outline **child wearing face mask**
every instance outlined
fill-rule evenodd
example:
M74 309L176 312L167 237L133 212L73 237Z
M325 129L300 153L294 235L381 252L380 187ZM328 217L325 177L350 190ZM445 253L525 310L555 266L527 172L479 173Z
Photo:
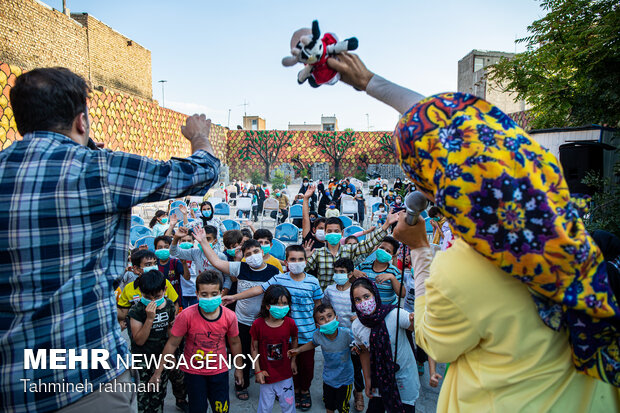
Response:
M314 309L314 319L318 329L314 334L312 341L289 351L289 357L295 357L306 351L321 347L324 360L323 381L323 396L326 412L331 413L337 410L341 412L348 412L353 384L353 378L354 374L350 347L353 342L351 330L344 327L339 327L339 320L333 308L328 304L321 304Z
M150 220L149 226L152 230L153 236L157 237L158 236L163 235L168 228L169 227L167 213L162 210L158 210L155 214L151 221Z
M219 258L207 243L203 231L198 230L193 233L202 246L208 259L215 268L230 276L232 280L237 282L237 295L255 287L257 288L280 272L277 268L264 262L264 252L259 242L252 239L246 241L242 244L241 249L245 262L230 262ZM239 324L239 336L244 354L249 354L251 350L251 343L250 328L260 312L262 297L259 295L237 301L235 311ZM247 364L243 370L244 384L236 386L236 397L241 400L247 400L249 397L248 390L251 365Z
M371 262L364 262L357 268L361 271L365 273L368 278L376 283L380 295L383 302L387 304L395 304L397 301L397 294L401 292L404 299L407 289L403 287L401 291L402 274L392 262L394 257L401 244L389 235L383 238L376 251L376 259Z
M334 201L330 202L330 203L326 212L326 218L337 217L341 216L340 215L340 213L338 209L336 209L336 202Z
M316 328L313 319L313 309L320 304L323 294L317 278L306 273L306 251L302 245L289 245L286 249L285 254L288 272L274 276L260 286L253 287L241 293L231 296L224 297L223 302L226 304L263 294L271 285L278 284L287 288L292 297L291 308L291 315L299 330L299 343L304 344L311 341ZM296 399L296 406L307 410L312 406L309 391L313 377L314 367L314 349L300 355L297 359L298 374L294 376Z
M288 356L289 348L297 347L298 335L298 330L294 321L290 316L291 295L285 287L275 284L266 289L262 300L259 317L254 321L250 330L252 341L251 352L253 358L259 357L256 366L256 382L260 384L260 391L258 413L271 413L276 396L283 413L295 413L294 385L292 377L297 373L296 358Z
M162 272L167 280L170 281L178 296L182 297L181 284L181 277L188 279L190 278L189 268L183 266L183 265L179 259L171 257L170 246L172 238L168 236L162 235L154 238L155 254L158 259L158 270Z

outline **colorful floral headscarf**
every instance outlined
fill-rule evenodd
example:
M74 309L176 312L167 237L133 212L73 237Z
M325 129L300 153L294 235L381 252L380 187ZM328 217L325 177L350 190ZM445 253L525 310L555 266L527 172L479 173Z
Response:
M455 234L504 271L527 285L544 323L555 330L567 327L576 370L620 387L620 310L609 287L602 254L586 230L579 216L579 206L571 200L569 191L556 158L527 135L513 120L492 104L469 94L449 93L434 96L421 101L402 116L394 132L397 155L404 170L415 182L417 189L430 195L447 218Z

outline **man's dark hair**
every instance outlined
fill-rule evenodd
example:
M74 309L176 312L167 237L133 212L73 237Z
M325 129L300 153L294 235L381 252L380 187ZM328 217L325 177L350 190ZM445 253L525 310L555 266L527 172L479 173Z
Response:
M285 258L288 259L290 253L293 252L301 252L305 255L303 256L306 257L306 251L302 245L289 245L285 250Z
M393 254L396 254L400 246L400 244L396 239L391 236L387 236L383 238L381 242L383 243L384 242L390 244L393 248Z
M154 239L154 247L157 248L157 245L159 241L163 241L169 244L169 246L172 242L172 238L169 236L164 235L160 235Z
M260 244L257 240L253 239L249 239L251 240L247 240L242 244L241 249L242 253L244 253L248 250L256 247L261 248L261 246Z
M19 76L10 91L10 99L18 131L22 136L32 131L67 131L71 130L73 122L76 116L87 111L86 101L90 90L84 79L68 69L60 67L34 69Z
M161 291L165 291L166 287L166 280L162 272L156 270L152 270L145 273L135 281L134 285L138 287L142 294L154 295Z
M205 270L197 276L196 281L196 291L199 291L198 285L202 284L207 285L218 285L220 291L223 287L223 283L218 273L212 270Z
M267 239L271 243L273 239L273 235L271 231L267 229L261 228L256 231L253 236L253 239L256 240L263 239Z
M205 234L210 234L214 236L214 238L218 238L217 237L218 232L216 227L211 225L206 225L204 228Z
M342 231L344 229L344 225L342 221L339 217L331 217L326 219L326 227L329 225L338 225Z
M349 258L340 258L334 262L334 268L338 267L339 268L346 268L348 274L354 271L354 265L353 261Z
M153 251L149 250L139 250L134 253L132 253L131 257L131 261L132 265L136 267L140 267L141 264L144 259L152 258L153 259L157 259L157 258Z

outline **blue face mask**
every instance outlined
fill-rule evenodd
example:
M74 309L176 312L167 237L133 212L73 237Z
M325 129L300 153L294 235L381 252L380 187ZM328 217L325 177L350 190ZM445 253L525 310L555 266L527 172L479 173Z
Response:
M377 260L381 263L386 263L391 261L393 257L393 256L386 251L380 248L376 251L376 256Z
M269 245L262 245L261 247L264 253L267 254L270 252L271 248L271 246Z
M230 249L227 249L226 252L229 256L234 257L236 254L236 249L234 248Z
M340 233L330 233L325 235L325 240L331 245L337 245L340 241L342 237L342 234Z
M155 299L156 304L158 307L164 303L165 301L165 297L161 297L160 299L156 300ZM146 306L152 301L143 297L141 297L140 301Z
M203 210L202 213L203 216L207 218L211 217L212 213L212 211L210 210Z
M345 273L334 273L333 279L336 284L339 285L345 285L348 280L348 275Z
M336 319L334 319L329 322L320 326L319 325L319 330L321 333L328 334L332 334L336 332L338 328L340 322Z
M179 247L182 249L189 249L193 248L193 243L189 242L183 242L179 244Z
M191 209L196 213L198 212L199 208L196 207L194 208Z
M168 223L168 218L163 218L162 220L161 218L161 223L164 224Z
M269 309L271 315L276 319L281 319L285 317L288 313L290 309L289 305L285 305L279 306L275 305L271 305Z
M146 273L153 270L158 270L158 266L156 265L152 266L146 267L143 268L143 273Z
M220 295L218 295L218 296L210 298L199 298L199 305L201 309L208 313L214 312L221 304L222 300Z
M169 259L170 255L170 253L169 249L165 248L163 249L159 249L155 251L155 255L161 260L165 260Z

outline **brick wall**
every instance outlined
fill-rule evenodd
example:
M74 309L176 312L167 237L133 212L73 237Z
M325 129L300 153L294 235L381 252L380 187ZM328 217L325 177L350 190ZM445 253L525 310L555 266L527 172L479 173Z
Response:
M100 86L152 100L151 52L89 15L80 13L69 16L33 0L0 0L0 61L9 62L26 70L41 67L64 66L81 75L95 87Z

